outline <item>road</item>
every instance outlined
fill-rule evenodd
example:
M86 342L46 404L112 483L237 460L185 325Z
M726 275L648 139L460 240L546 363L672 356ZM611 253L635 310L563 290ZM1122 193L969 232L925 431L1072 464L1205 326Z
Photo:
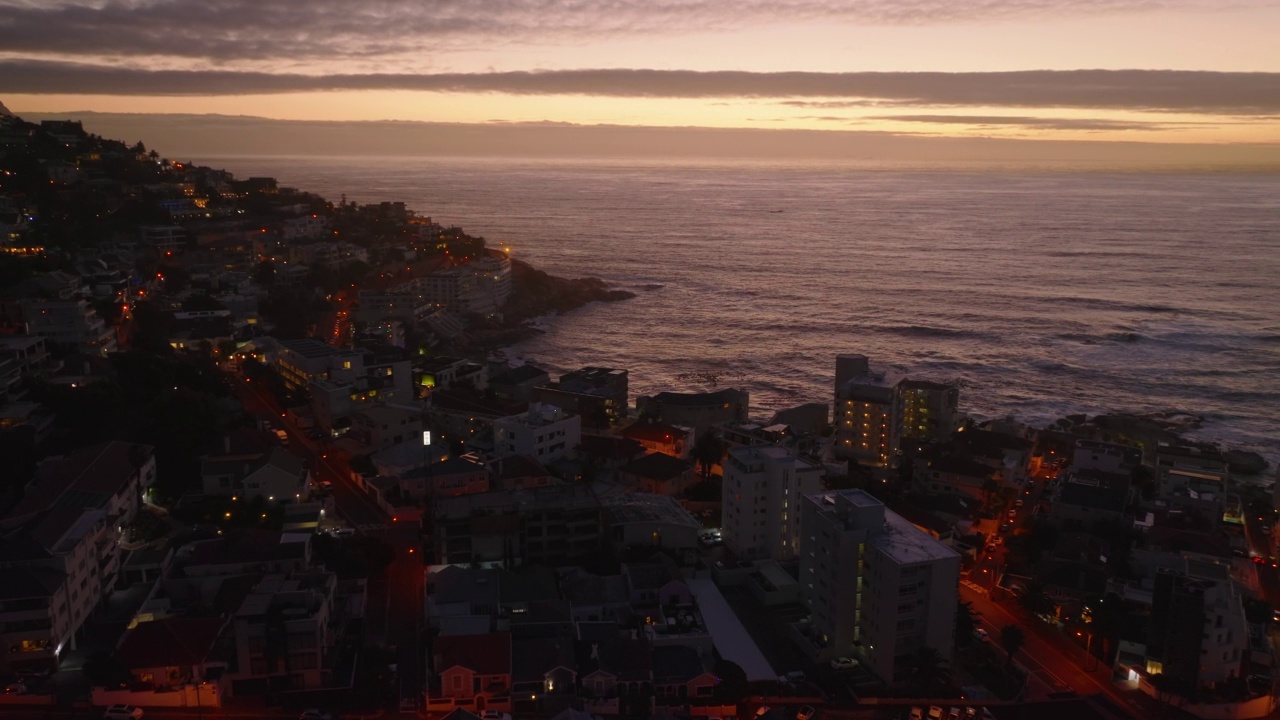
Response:
M1154 711L1153 702L1135 690L1128 690L1112 682L1110 667L1087 654L1085 650L1055 630L1028 618L1020 612L1012 611L989 596L962 584L960 588L960 600L970 603L975 613L980 616L979 625L991 633L991 641L999 646L1000 628L1014 623L1022 628L1026 643L1014 657L1015 662L1026 668L1032 676L1028 690L1031 697L1044 697L1054 693L1073 691L1081 695L1103 693L1118 706L1140 717L1148 717Z

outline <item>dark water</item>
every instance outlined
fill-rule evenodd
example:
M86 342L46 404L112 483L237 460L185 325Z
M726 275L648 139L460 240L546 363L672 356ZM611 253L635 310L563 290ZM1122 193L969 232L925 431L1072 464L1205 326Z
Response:
M447 225L455 223L553 274L598 276L640 295L630 302L591 306L548 324L548 332L511 350L557 371L593 364L628 368L633 394L708 387L705 376L751 391L753 416L806 401L830 401L835 355L854 352L924 379L961 381L963 408L981 418L1011 414L1039 424L1073 412L1185 413L1206 418L1195 436L1280 455L1280 175L924 169L739 164L681 164L413 158L204 158L241 176L268 175L332 199L399 200Z

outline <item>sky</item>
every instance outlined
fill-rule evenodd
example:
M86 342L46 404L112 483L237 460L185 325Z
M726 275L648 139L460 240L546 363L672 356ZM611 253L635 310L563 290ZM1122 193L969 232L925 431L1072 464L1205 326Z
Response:
M473 124L548 124L804 130L928 137L1140 142L1185 145L1280 146L1280 0L0 0L0 101L18 115L80 112L241 116L293 121L407 121Z

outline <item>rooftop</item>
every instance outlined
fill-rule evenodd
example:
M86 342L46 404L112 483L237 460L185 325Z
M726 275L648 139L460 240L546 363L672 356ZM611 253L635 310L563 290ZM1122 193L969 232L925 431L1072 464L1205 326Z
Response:
M682 393L665 391L652 396L651 400L661 404L677 406L702 406L729 403L745 402L746 392L733 388L726 388L720 390L704 393Z
M673 480L690 471L694 465L689 461L680 459L663 453L651 453L620 468L619 472L626 473L649 479L663 481Z
M641 523L660 523L687 527L696 530L702 527L701 523L686 511L674 497L647 493L618 493L601 499L607 522L614 525Z
M904 518L887 509L884 514L885 523L882 532L873 534L869 539L869 543L899 564L912 564L954 558L958 561L960 557L957 552L917 528Z
M332 346L313 338L277 340L279 346L293 353L305 358L314 359L348 353L349 351Z

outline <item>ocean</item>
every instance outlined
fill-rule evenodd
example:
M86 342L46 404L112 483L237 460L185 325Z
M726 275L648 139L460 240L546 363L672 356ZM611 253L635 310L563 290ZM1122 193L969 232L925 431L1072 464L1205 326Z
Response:
M836 354L864 353L879 367L961 385L961 408L980 420L1011 415L1040 426L1071 413L1129 412L1203 421L1187 435L1280 459L1280 178L1273 174L1115 171L1054 168L798 165L765 163L354 157L209 157L194 160L244 176L267 175L335 201L402 200L419 213L511 249L514 256L556 275L599 277L638 296L630 301L592 305L546 323L546 332L508 350L556 373L591 365L627 368L633 396L667 390L695 391L732 385L750 391L753 418L804 402L831 401Z

